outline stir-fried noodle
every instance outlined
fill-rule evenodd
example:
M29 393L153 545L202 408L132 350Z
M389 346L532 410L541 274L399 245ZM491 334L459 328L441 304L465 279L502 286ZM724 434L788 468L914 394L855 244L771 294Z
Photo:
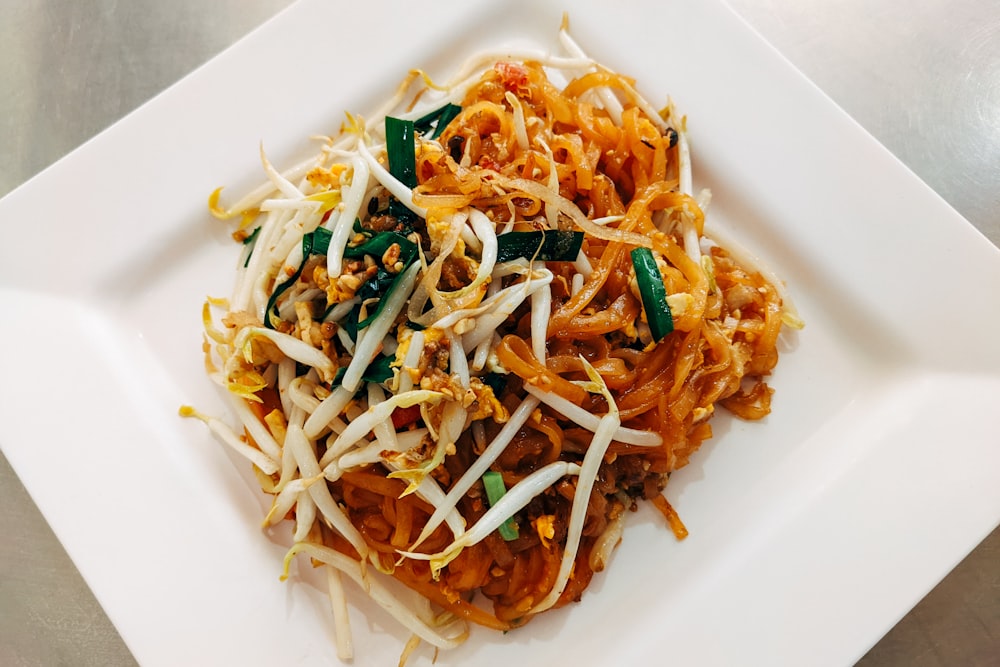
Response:
M415 639L450 648L464 639L470 622L505 631L580 597L620 540L625 514L640 500L653 500L679 538L686 529L661 493L668 479L711 434L711 417L719 405L748 420L768 415L772 391L763 381L778 361L776 342L783 325L801 325L780 287L703 235L706 193L693 194L686 124L670 105L658 112L636 92L633 81L588 59L563 28L560 37L566 56L532 53L474 58L454 80L440 85L414 71L384 111L368 119L355 117L308 162L280 174L261 153L267 184L226 210L211 200L215 214L240 222L234 236L245 244L231 298L205 304L205 358L209 375L227 390L242 432L186 407L183 413L203 418L218 438L249 459L273 505L264 525L294 521L294 544L285 563L301 553L327 568L341 657L351 654L343 577L350 578L408 628ZM425 600L416 605L384 585L386 576L403 583Z

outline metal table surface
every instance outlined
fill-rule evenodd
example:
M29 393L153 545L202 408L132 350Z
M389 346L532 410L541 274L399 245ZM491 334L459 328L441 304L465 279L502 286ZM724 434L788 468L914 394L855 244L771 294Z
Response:
M989 0L925 0L913 4L882 0L730 0L731 6L826 93L994 243L1000 245L1000 4ZM0 0L0 195L5 194L232 43L290 3L286 0L176 0L172 2L97 0L81 3L64 0ZM0 662L4 665L127 665L135 662L6 461L0 456ZM996 530L860 661L859 665L994 665L1000 663L1000 531Z

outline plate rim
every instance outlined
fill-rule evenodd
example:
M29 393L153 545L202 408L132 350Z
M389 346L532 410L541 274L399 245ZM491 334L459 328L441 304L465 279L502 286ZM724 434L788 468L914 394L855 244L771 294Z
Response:
M55 173L65 168L66 158L64 158L51 167L45 170L31 179L22 186L18 188L2 200L0 200L0 212L7 206L14 207L18 205L16 202L21 200L22 197L31 198L31 191L40 188L44 185L45 181L54 178L50 173ZM270 21L264 24L260 30L256 31L239 43L250 43L246 40L254 39L254 35L260 34L261 30L266 30L267 26L272 24L276 21L285 21L289 20L286 16L293 15L297 16L299 12L304 12L308 11L300 8L304 7L308 8L318 3L299 2L299 3L294 4ZM33 475L29 471L26 475L13 460L11 462L15 469L21 477L33 498L37 498L36 493L36 488L33 488L39 486ZM97 145L106 140L102 137L112 136L111 135L119 130L114 129L117 126L113 126L84 145L87 146ZM17 297L22 296L19 292L18 288L13 288L5 287L4 291L1 293L7 295L3 298L9 303L13 303ZM171 91L176 89L176 86L172 86L159 96L158 96L142 107L141 106L140 110L148 108L161 103L156 100L169 97ZM207 65L197 70L182 81L186 81L195 77L203 76L202 72L211 71L213 60ZM5 453L16 450L18 446L16 443L13 447L7 443L5 438L5 442L0 444L3 448ZM66 157L69 158L85 147L81 147ZM907 170L906 170L910 177L917 179ZM84 298L84 305L92 305L86 302L86 298ZM960 216L952 211L957 218L961 220ZM132 645L128 638L126 641L132 648ZM924 186L927 192L933 192L925 186ZM11 294L12 290L15 294L13 299ZM132 118L134 113L125 118ZM995 247L987 241L988 244L995 249ZM35 297L35 293L31 293L31 297ZM85 150L95 150L90 147ZM44 491L38 495L44 495ZM953 221L946 224L953 224ZM231 53L228 49L226 53ZM95 594L97 594L98 590L95 590ZM989 532L988 529L984 535ZM933 197L937 197L936 193ZM4 331L0 328L0 332ZM43 185L38 185L39 182ZM90 583L89 578L87 583ZM23 194L26 192L30 194ZM881 148L879 145L877 148ZM974 546L974 544L969 547Z

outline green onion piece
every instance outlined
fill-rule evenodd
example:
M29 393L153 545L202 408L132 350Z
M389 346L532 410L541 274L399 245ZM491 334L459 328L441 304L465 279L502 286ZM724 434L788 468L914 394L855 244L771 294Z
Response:
M489 504L493 506L506 494L506 490L501 473L493 471L487 471L482 477ZM511 516L497 529L504 541L511 541L518 538L518 527Z
M498 245L497 262L505 262L520 258L543 261L575 261L579 253L584 236L583 232L575 232L555 230L548 231L511 232L497 236Z
M414 122L387 116L385 120L386 146L388 157L390 174L411 189L417 186L415 161Z
M649 326L654 340L658 342L673 330L673 319L667 300L666 289L663 279L651 250L642 246L631 251L631 257L637 280L643 307L646 313Z
M434 132L431 138L435 139L439 137L447 126L462 110L460 106L450 103L440 108L434 110L414 121L415 130L423 134L427 134L434 126Z

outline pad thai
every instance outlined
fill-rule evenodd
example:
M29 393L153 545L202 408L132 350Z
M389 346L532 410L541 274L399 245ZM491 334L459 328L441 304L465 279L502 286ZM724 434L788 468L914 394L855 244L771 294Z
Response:
M784 325L801 326L779 280L734 247L704 233L708 192L694 192L686 120L669 104L658 110L639 94L634 81L589 59L562 26L559 54L527 51L475 56L445 83L413 70L384 108L368 117L350 116L335 136L322 138L318 156L280 173L260 150L266 183L226 208L217 190L209 200L215 216L233 221L242 250L231 296L204 304L205 368L226 394L238 428L185 406L181 414L201 418L218 438L248 460L271 504L264 526L290 521L294 532L284 571L298 554L326 572L340 657L352 655L344 577L396 618L411 636L403 657L422 641L446 649L464 641L472 623L507 632L543 612L578 600L622 539L625 516L641 501L651 501L680 539L687 530L662 493L668 480L712 433L711 420L719 406L747 420L769 413L772 390L764 381L778 360L777 339Z

